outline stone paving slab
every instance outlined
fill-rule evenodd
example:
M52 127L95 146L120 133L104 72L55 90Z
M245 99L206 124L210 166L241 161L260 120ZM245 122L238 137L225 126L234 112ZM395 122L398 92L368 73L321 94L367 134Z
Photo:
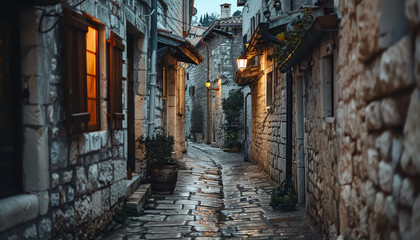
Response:
M203 144L189 143L188 153L182 157L185 171L180 169L176 189L172 195L159 195L153 194L142 212L143 216L137 217L129 217L123 226L115 229L111 233L106 239L222 239L230 238L235 239L249 238L254 239L320 239L306 216L304 209L298 207L298 210L290 213L285 213L273 209L269 206L271 191L277 186L270 181L267 175L260 171L257 166L249 162L243 162L243 155L224 152L220 149Z

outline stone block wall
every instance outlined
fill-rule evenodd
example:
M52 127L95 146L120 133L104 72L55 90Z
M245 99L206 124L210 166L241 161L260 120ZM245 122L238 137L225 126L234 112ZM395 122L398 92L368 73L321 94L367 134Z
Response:
M0 239L89 239L94 237L111 219L116 210L122 207L126 189L127 135L127 121L123 120L123 130L109 130L107 124L107 86L105 58L105 42L111 30L121 36L126 46L127 20L140 31L147 33L146 22L141 13L148 4L136 1L119 2L118 6L110 1L86 1L76 8L94 17L104 25L99 31L100 47L99 67L100 65L100 130L72 136L67 135L65 121L65 77L62 51L64 47L60 24L47 33L37 32L42 12L33 8L20 11L21 18L22 84L29 92L29 96L23 107L25 113L23 121L24 135L23 157L24 193L0 200ZM127 55L126 50L123 54L123 91L122 96L124 114L127 110L126 91L126 61ZM43 18L42 27L54 25L55 18ZM60 4L54 6L42 7L47 11L54 10L62 13Z
M285 75L279 74L275 75L273 68L273 62L268 60L266 56L270 54L270 51L258 56L258 64L265 74L250 86L251 90L252 108L251 117L251 159L257 163L259 167L267 173L274 182L280 183L285 180L286 158L286 82ZM269 72L273 72L273 79L275 88L274 95L274 100L272 106L267 109L266 102L266 77Z
M340 132L336 128L336 124L335 120L340 116L340 112L336 112L331 116L326 116L324 112L324 107L325 95L328 94L323 87L324 77L326 73L325 66L323 61L326 56L330 56L336 61L338 52L337 48L331 53L326 52L327 46L333 45L333 39L336 35L328 34L313 49L312 54L307 57L293 73L294 75L294 107L293 124L297 126L297 85L298 78L302 78L303 84L303 95L304 99L303 103L304 121L303 125L304 135L304 143L305 191L306 208L307 212L317 224L330 238L335 239L339 227L338 211L339 199L341 195L339 184L345 177L339 178L339 173L338 168L346 169L353 167L348 165L339 165L338 160L341 153L340 148L341 144L348 144L339 141ZM297 135L296 128L294 128L293 139L294 151L293 158L296 162L297 148L300 148L297 143ZM337 91L340 91L337 85L334 89L334 95L335 99L328 99L337 107ZM333 82L337 81L335 73ZM355 146L347 145L347 149ZM333 71L337 74L337 69ZM312 62L309 68L309 62Z
M332 122L324 123L315 121L306 122L311 132L324 132L320 137L309 133L307 141L312 143L314 149L308 149L309 158L313 157L309 164L308 211L315 220L320 221L322 230L331 238L337 235L351 237L355 239L416 239L420 234L420 187L418 179L420 175L418 142L420 134L419 129L419 92L420 87L418 79L419 53L419 1L407 1L393 2L381 0L365 1L338 1L337 9L342 16L338 37L338 55L336 63L336 115ZM323 178L327 173L337 177L335 182L328 178ZM339 152L327 151L330 146L334 146ZM336 175L327 168L336 169ZM382 25L388 21L395 23L391 24Z

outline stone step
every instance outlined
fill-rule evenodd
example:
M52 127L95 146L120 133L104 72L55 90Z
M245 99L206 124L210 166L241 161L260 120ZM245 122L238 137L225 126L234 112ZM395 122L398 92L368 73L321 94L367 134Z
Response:
M141 184L131 196L127 198L126 205L127 207L134 208L136 209L138 213L141 213L143 206L146 204L152 193L150 183L146 183L148 184Z
M126 181L127 185L126 190L126 195L124 195L128 198L134 193L140 184L141 180L140 175L139 173L133 173L132 175L132 179Z

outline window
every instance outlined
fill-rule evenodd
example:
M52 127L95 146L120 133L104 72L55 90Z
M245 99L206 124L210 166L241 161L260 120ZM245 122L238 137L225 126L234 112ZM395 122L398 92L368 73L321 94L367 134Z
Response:
M87 110L90 114L90 120L88 123L88 130L99 130L99 86L98 79L99 81L98 72L98 29L88 25L88 31L86 34L86 57L87 85Z
M66 8L63 11L66 45L64 49L66 58L67 86L67 122L67 130L69 134L75 134L87 131L94 131L100 129L100 100L99 87L100 65L101 53L105 52L103 36L99 29L102 25L86 16L81 15ZM109 72L109 111L107 115L110 121L109 125L111 129L121 129L124 117L122 110L122 53L124 49L121 38L111 31L110 34L110 39L107 40L109 48L108 68ZM100 40L102 35L103 42Z
M167 83L166 69L164 66L162 69L162 94L163 97L166 97L166 81Z
M270 107L273 103L274 93L273 80L273 76L272 72L269 72L266 77L266 107Z
M258 26L260 22L260 11L258 11L256 15L256 26Z
M13 8L14 11L1 11L0 18L0 110L0 195L0 199L6 197L21 193L23 189L22 161L23 146L22 111L21 113L23 98L20 74L19 56L20 44L19 32L21 30L19 22L19 14L16 14L17 10Z
M189 89L189 94L190 96L194 96L195 92L195 86L190 86Z
M324 57L322 62L323 68L322 75L323 73L322 82L322 88L323 116L326 117L333 117L334 115L334 72L333 57L334 56L331 55Z
M178 72L178 88L177 86L178 92L178 114L180 115L184 115L185 113L185 68L181 67Z
M111 31L110 33L110 37L107 41L109 44L109 60L110 92L110 111L108 114L111 129L122 129L122 120L124 120L124 117L122 105L122 68L123 62L122 55L125 48L122 42L122 38L118 36L118 35Z
M255 30L255 17L252 17L251 20L251 39L252 37L252 36Z
M65 52L66 60L67 96L66 101L67 105L66 118L67 130L69 134L74 134L89 130L88 129L88 123L91 117L87 105L87 68L86 62L87 58L86 53L86 34L88 31L88 25L83 16L64 7L63 12L65 32L65 46L63 49Z

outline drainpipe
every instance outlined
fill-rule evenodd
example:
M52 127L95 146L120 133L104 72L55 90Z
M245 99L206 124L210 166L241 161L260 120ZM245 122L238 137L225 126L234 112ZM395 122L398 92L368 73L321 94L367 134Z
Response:
M244 109L245 107L244 113L245 111L244 118L244 150L245 154L244 161L247 162L249 161L248 154L248 150L247 133L247 98L250 94L251 96L251 92L248 92L245 97L245 104Z
M292 112L293 103L292 80L292 72L290 69L287 71L286 82L287 99L286 112L286 184L286 188L292 187L292 119L293 121Z
M150 89L149 110L148 133L148 137L152 137L154 132L155 116L155 108L156 92L157 72L156 74L157 62L157 0L152 0L151 29L150 33L151 35L150 41L152 45L151 71L150 74L151 78L150 83Z
M303 108L303 79L299 76L296 83L297 101L297 157L297 179L298 201L300 203L304 203L305 193L305 175L304 152L304 131L303 127L304 123Z
M210 144L209 133L209 90L206 86L207 100L207 113L206 130L206 140L207 144ZM209 80L209 50L208 45L204 43L204 36L201 40L202 44L206 47L207 61L207 83Z

